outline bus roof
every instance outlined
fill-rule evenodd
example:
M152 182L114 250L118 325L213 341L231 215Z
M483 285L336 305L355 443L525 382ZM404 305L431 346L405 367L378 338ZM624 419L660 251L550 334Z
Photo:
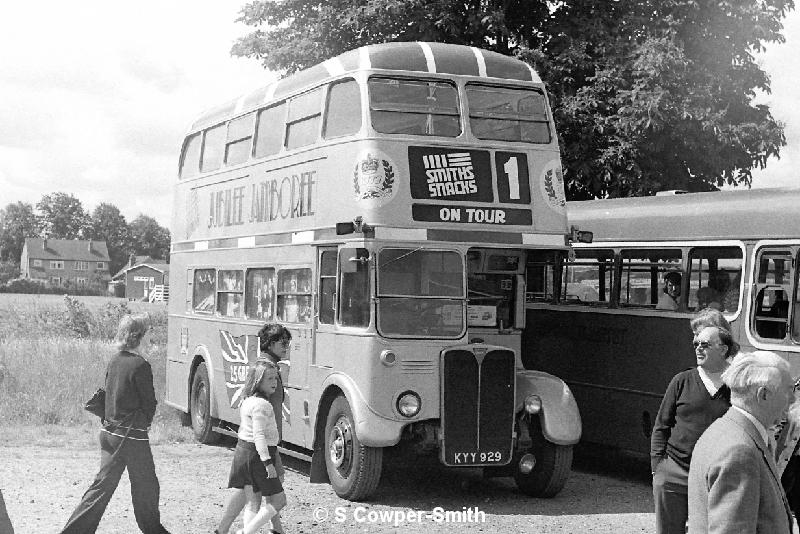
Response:
M501 54L470 46L429 42L398 42L366 46L347 52L277 81L223 105L206 111L192 125L191 132L221 122L240 112L245 112L338 75L361 70L415 71L425 73L440 73L473 76L491 79L503 79L541 83L540 77L527 63Z
M594 233L594 242L635 241L664 241L679 240L800 238L800 189L785 189L781 188L680 194L664 196L612 199L572 202L567 203L569 224Z

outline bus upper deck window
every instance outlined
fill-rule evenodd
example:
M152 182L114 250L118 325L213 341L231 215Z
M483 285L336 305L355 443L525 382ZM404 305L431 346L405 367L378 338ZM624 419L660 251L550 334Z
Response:
M201 168L201 172L207 172L219 169L222 165L226 135L225 125L223 124L206 130L204 138Z
M180 178L188 178L197 175L200 171L200 152L202 137L200 132L199 132L189 136L185 142L181 163Z
M286 146L289 150L312 144L318 140L320 133L320 125L322 89L319 88L292 98L289 102L289 106L286 129Z
M541 144L551 143L551 135L544 94L537 90L479 85L480 84L467 84L466 89L472 133L478 138L507 141L517 141Z
M256 136L255 157L258 158L276 154L280 151L283 145L283 136L286 113L286 102L281 102L280 104L261 110L258 114L258 123Z
M328 139L357 133L361 127L362 118L361 97L358 83L354 80L350 79L332 84L329 89L324 128L324 138Z
M225 161L226 165L234 165L245 162L249 159L251 152L255 113L253 112L246 115L230 121L228 124L227 135L227 141L225 151Z
M372 126L377 132L389 134L404 134L450 137L459 136L461 132L457 88L452 84L447 82L376 77L369 79L369 92Z

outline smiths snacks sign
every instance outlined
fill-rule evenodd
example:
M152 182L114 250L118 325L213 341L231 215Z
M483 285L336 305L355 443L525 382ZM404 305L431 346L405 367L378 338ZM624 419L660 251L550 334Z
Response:
M397 190L395 182L395 166L389 157L380 150L375 149L362 152L356 160L353 173L353 187L355 198L358 202L367 204L373 207L379 207L389 202L394 196Z
M244 335L235 337L226 331L220 331L220 339L222 359L228 400L231 408L237 409L243 400L242 395L250 364L255 362L259 353L259 337L254 335Z
M492 202L493 198L491 169L489 152L483 151L451 149L412 146L408 149L409 159L411 194L414 199L472 201Z

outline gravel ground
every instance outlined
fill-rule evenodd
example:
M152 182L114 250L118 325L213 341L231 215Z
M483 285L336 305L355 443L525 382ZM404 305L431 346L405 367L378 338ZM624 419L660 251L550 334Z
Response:
M287 457L286 491L289 503L282 516L287 533L379 532L467 532L592 533L651 532L653 523L650 482L641 476L641 466L631 470L618 463L604 468L595 461L579 460L564 490L554 499L534 499L518 494L511 479L483 479L479 470L448 470L427 459L417 459L412 464L388 457L379 490L369 502L357 503L340 500L328 485L308 483L308 464ZM58 532L94 476L99 465L99 453L92 445L94 430L67 432L48 442L25 445L7 439L0 441L0 485L17 534ZM216 447L185 443L153 446L161 490L162 523L174 533L211 533L220 517L227 493L226 479L233 453L230 442ZM126 534L138 532L133 516L128 479L124 476L97 532ZM461 512L462 520L455 516L445 517L445 512Z

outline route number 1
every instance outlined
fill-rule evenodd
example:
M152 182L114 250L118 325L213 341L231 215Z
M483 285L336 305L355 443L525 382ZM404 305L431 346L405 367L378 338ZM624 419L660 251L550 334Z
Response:
M509 190L509 197L513 200L520 200L520 194L519 171L517 156L511 156L503 166L503 168L508 178Z

